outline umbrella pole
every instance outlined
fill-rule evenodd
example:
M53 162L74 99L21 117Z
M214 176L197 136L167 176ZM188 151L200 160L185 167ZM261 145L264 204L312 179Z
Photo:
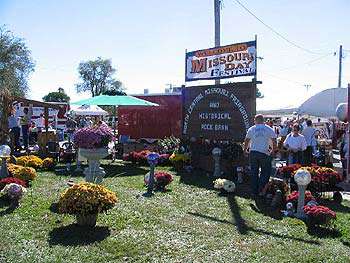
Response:
M115 138L117 134L116 133L116 120L117 110L117 106L114 106L114 132ZM114 142L114 153L112 158L112 162L114 162L116 158L116 152L117 148L116 143L116 139Z

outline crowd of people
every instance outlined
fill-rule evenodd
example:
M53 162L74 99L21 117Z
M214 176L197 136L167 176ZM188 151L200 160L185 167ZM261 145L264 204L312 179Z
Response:
M255 125L248 129L244 145L244 151L249 157L249 161L251 172L252 191L254 196L258 196L269 180L272 170L271 161L278 154L281 160L285 160L289 164L296 164L311 165L314 161L317 150L318 139L320 134L318 130L313 125L312 120L303 118L298 120L294 119L290 120L288 119L279 125L270 120L265 121L264 116L260 114L254 118ZM348 153L348 137L344 132L340 138L339 148L341 157L347 157Z

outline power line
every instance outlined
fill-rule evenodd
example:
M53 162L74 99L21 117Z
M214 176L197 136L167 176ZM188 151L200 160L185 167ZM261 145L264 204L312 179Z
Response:
M274 78L290 82L291 83L297 84L304 87L306 85L303 83L292 80L284 78L281 77L276 75L265 72L260 71L262 72L261 73Z
M286 37L267 24L261 19L257 16L238 0L232 0L234 1L244 9L257 20L271 31L277 35L279 37L287 42L293 46L302 50L308 53L321 55L319 54L326 54L324 53L316 52L309 49L303 47L290 40ZM326 53L329 54L333 54L333 52L331 53Z
M334 54L328 54L324 55L315 59L309 61L301 64L297 64L289 67L283 68L281 70L277 70L279 71L277 72L284 71L295 68L300 68L300 67L305 65L309 65L321 60L330 56L334 56Z

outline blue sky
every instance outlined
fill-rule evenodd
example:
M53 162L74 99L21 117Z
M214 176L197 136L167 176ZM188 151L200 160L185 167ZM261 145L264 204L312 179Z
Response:
M78 82L77 68L80 61L92 59L98 57L111 58L119 79L124 83L128 93L142 93L145 88L153 92L162 92L168 83L179 85L184 84L184 62L185 50L196 50L213 46L213 0L186 0L170 1L150 0L146 1L138 0L131 1L111 0L94 1L90 0L54 0L50 1L38 0L0 0L0 24L4 24L16 35L24 38L36 63L36 68L30 79L30 98L38 99L62 86L74 100L89 96L89 94L76 94L74 84ZM263 83L260 88L266 98L258 100L258 109L269 109L296 106L316 92L337 86L338 57L329 55L319 59L323 54L338 51L340 43L350 51L350 36L347 32L350 27L350 21L347 17L350 9L350 1L346 0L265 0L241 0L247 7L268 24L297 44L320 54L311 54L294 47L278 37L256 20L233 0L224 0L222 11L222 45L253 40L256 33L258 37L258 55L264 58L258 65L258 77ZM343 87L350 81L350 52L346 52L343 67ZM303 84L312 84L308 92ZM189 83L189 85L203 84L204 82ZM312 63L306 63L313 60L317 60Z

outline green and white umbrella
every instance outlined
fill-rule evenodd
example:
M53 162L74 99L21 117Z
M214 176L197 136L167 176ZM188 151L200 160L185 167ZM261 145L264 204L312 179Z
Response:
M122 106L159 106L158 104L154 103L144 100L131 96L114 96L104 95L101 95L75 102L71 103L73 105L88 105L109 106L117 106L115 107Z

